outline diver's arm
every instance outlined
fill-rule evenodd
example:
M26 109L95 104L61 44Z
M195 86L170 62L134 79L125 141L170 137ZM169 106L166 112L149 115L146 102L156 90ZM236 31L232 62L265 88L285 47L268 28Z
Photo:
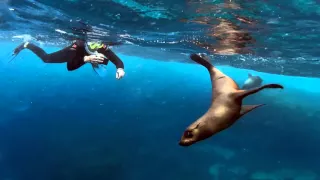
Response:
M104 61L104 57L105 56L97 54L99 55L92 55L81 57L83 56L77 56L71 60L69 62L68 60L67 67L70 72L71 71L79 68L86 63L91 63L96 64L103 63Z
M122 68L120 69L124 69L124 64L120 58L112 51L110 49L106 49L104 53L103 54L115 65L117 69Z
M125 74L124 69L124 64L120 58L112 51L110 49L106 49L103 54L115 65L117 69L116 76L117 79L121 79ZM107 62L106 60L105 65Z

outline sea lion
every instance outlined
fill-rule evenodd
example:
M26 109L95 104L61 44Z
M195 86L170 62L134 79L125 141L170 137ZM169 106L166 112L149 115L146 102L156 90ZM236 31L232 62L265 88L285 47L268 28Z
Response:
M255 88L261 86L263 80L258 76L253 76L252 74L248 73L248 79L245 81L243 86L242 89L250 89Z
M263 86L253 89L249 90L240 90L238 86L233 79L232 79L216 68L209 62L204 59L200 56L196 54L189 55L192 60L198 63L207 68L209 72L211 80L212 88L212 101L211 106L206 113L188 127L184 132L179 143L180 146L189 146L203 140L208 138L217 133L228 128L236 122L240 117L256 108L263 106L265 104L253 105L242 105L242 100L246 97L250 95L258 92L266 88L279 88L283 89L283 86L278 84L267 84Z

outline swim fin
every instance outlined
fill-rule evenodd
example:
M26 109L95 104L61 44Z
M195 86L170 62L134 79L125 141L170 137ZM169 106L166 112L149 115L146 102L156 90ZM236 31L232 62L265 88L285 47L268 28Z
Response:
M27 42L24 42L22 43L14 49L13 54L12 52L12 57L9 61L8 63L12 62L16 57L25 47L24 47Z
M12 56L10 60L7 62L10 63L16 58L17 54L13 54L10 56Z

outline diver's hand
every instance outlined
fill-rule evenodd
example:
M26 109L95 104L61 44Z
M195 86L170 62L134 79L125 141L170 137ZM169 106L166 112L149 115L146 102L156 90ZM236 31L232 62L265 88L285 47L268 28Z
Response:
M84 62L87 63L87 62L94 63L103 63L104 61L105 56L102 54L99 53L97 54L86 56L84 56Z
M120 68L118 68L116 73L116 77L117 79L121 79L125 74L124 69Z

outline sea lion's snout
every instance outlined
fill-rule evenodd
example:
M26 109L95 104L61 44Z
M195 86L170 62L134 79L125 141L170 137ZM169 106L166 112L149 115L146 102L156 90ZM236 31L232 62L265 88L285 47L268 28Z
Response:
M189 146L193 144L191 141L185 141L181 140L180 142L179 140L179 145L185 147Z
M187 130L183 133L183 137L182 135L180 142L179 140L179 145L182 146L189 146L195 143L196 142L197 142L196 132L193 130Z

